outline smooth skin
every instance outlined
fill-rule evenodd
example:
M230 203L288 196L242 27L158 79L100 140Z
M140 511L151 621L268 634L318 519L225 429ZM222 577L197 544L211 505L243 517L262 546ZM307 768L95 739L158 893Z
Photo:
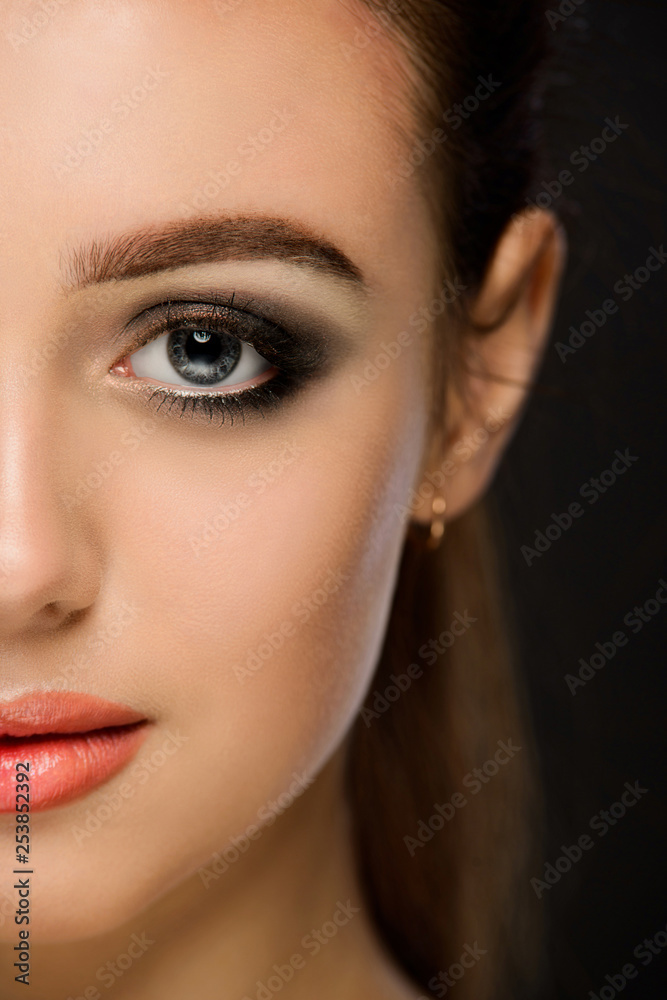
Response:
M232 1000L249 997L296 953L305 960L280 994L287 998L411 1000L418 996L376 937L353 867L342 777L349 730L369 685L384 634L406 527L396 511L447 456L427 435L431 331L426 331L361 392L356 377L436 294L436 238L416 179L390 184L411 133L407 61L394 42L380 35L362 49L353 42L371 17L361 5L330 0L244 0L234 3L71 0L29 35L24 4L1 2L0 190L0 615L1 701L63 686L131 705L152 721L138 758L152 767L133 771L133 763L90 795L31 817L36 872L31 927L34 1000L114 994L132 1000ZM156 408L120 363L128 352L123 330L143 310L164 300L230 293L260 302L267 298L329 330L335 358L327 373L271 412L225 423ZM535 213L510 225L498 248L478 303L479 317L494 316L522 279L520 302L496 334L470 343L478 359L514 382L470 378L442 416L449 446L482 424L491 407L508 417L447 484L448 517L457 517L482 494L512 433L547 336L564 245L551 215ZM365 276L365 289L322 268L278 258L204 261L74 289L64 262L80 246L200 217L280 217L337 246ZM24 996L9 971L17 938L13 876L0 866L1 996ZM252 500L195 551L191 539L243 492ZM285 638L248 677L236 671L282 626ZM215 858L248 831L247 849L216 874ZM0 816L1 857L13 855L13 816ZM318 951L303 939L337 919ZM297 775L301 790L283 807ZM91 815L105 819L90 833ZM428 504L414 516L428 522Z

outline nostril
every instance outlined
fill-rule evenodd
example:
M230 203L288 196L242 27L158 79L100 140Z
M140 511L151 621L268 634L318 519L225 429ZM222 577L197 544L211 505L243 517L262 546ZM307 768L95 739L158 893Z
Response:
M42 625L46 627L51 627L55 624L60 623L63 627L71 616L63 610L62 605L55 601L44 604L39 615Z
M30 629L36 633L58 630L63 632L75 626L86 613L87 608L79 608L68 611L64 602L53 602L45 603L33 620Z
M73 626L88 614L90 608L86 607L82 607L73 610L64 617L62 624L62 629Z

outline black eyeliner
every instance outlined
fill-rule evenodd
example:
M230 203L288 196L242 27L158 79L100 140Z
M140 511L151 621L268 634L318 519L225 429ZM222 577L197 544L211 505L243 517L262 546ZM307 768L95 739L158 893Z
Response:
M211 421L217 416L222 424L240 418L245 423L246 416L277 409L286 397L293 395L308 382L326 375L339 354L337 341L303 323L295 330L249 310L252 300L238 305L234 293L229 297L209 295L201 299L194 297L167 299L144 310L125 327L122 335L131 339L124 347L124 358L129 357L138 350L173 330L203 328L229 334L253 348L277 370L275 375L258 385L235 390L233 385L204 391L195 386L156 386L149 382L141 394L150 389L149 404L160 410L165 406L170 414L175 409L178 416L205 416Z

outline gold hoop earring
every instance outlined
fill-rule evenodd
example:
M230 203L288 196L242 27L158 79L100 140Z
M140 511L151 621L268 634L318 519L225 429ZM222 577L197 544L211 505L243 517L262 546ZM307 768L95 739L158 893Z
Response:
M445 523L446 502L443 496L437 495L433 498L432 505L432 516L429 535L425 546L430 550L434 550L438 548L445 533L446 521Z

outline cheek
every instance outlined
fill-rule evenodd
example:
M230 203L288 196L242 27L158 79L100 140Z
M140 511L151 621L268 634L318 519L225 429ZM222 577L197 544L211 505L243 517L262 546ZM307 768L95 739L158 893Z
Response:
M414 406L415 386L398 368L359 395L345 376L282 416L230 431L196 431L197 451L182 444L180 429L165 425L131 486L118 484L116 515L118 584L145 610L131 636L135 663L140 649L151 649L150 679L143 688L161 721L184 727L192 737L187 757L205 759L226 789L226 802L269 796L286 784L294 769L311 772L328 758L353 719L377 659L388 614L405 526L396 506L404 504L415 477L423 439L424 415ZM154 482L170 484L156 494Z

